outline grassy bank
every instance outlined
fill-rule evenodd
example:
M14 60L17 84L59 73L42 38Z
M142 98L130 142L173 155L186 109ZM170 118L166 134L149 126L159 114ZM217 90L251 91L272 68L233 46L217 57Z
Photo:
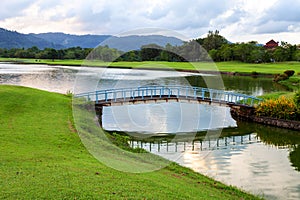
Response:
M193 62L195 63L179 62L150 61L138 62L114 62L112 63L99 61L89 62L81 60L44 60L30 59L0 58L0 62L12 62L34 64L62 65L76 66L85 65L102 67L104 66L126 68L163 69L190 70L215 71L218 70L224 72L229 72L236 73L234 72L246 73L250 74L254 72L260 73L273 74L282 73L286 70L293 70L297 73L300 73L300 62L292 62L270 63L264 63L256 64L237 62L227 62L207 63ZM218 68L216 70L215 64Z
M139 174L125 173L106 167L91 156L82 144L73 126L71 103L71 98L63 95L26 88L10 86L0 86L0 144L0 199L255 199L255 197L244 193L232 187L227 186L187 169L174 164L155 172Z

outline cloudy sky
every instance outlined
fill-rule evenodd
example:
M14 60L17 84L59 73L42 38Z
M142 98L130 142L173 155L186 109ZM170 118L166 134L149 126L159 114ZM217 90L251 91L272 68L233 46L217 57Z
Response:
M224 36L229 40L233 42L238 42L255 40L261 43L265 43L271 39L278 41L286 41L295 44L300 44L300 0L1 0L0 15L0 27L24 33L61 32L76 34L108 34L117 35L121 33L136 29L149 28L153 27L175 31L189 39L201 37L205 36L209 30L220 30L220 34Z

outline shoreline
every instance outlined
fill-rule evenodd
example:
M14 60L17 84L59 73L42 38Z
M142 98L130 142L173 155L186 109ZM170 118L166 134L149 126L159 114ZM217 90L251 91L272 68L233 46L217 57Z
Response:
M120 63L118 62L117 62L105 63L107 64L113 64L113 65L108 65L107 67L104 62L102 66L96 63L93 65L94 64L88 65L82 65L83 60L75 60L82 63L59 63L61 61L65 61L63 60L57 60L58 63L53 63L51 62L53 61L45 62L43 61L39 62L35 62L29 61L31 62L20 60L21 61L15 60L1 60L1 57L0 59L0 63L22 64L25 65L39 65L58 66L62 66L83 67L89 67L106 68L127 69L146 70L167 71L175 71L193 73L214 74L218 74L234 76L248 76L256 78L257 77L263 77L270 78L274 77L275 73L271 73L257 72L256 71L250 72L229 71L219 70L203 70L191 69L179 68L167 67L169 68L163 67L152 67L154 68L148 67L136 67L124 65L114 65L115 64L113 63ZM123 63L129 64L130 62L119 62ZM145 62L140 62L141 66ZM218 68L217 63L215 66ZM185 63L184 61L180 64ZM155 62L157 61L152 61ZM171 63L173 62L168 62ZM179 63L181 62L176 62Z
M290 120L279 119L270 117L262 116L256 116L255 113L255 109L251 107L241 107L234 106L230 107L230 113L233 119L235 119L237 121L241 120L242 121L257 123L270 126L287 129L300 131L300 121Z

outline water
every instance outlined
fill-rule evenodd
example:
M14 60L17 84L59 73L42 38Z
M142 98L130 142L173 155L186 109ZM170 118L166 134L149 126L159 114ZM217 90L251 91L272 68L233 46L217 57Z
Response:
M16 85L30 87L48 91L62 93L66 93L72 90L74 85L75 75L79 68L69 67L64 67L41 65L24 65L18 64L0 63L0 84L12 85Z
M182 103L163 103L158 104L106 107L103 111L102 121L104 129L125 131L136 138L130 145L141 147L172 160L180 164L191 168L196 171L212 177L225 183L234 185L256 194L262 195L268 199L300 199L300 166L299 162L300 152L299 132L248 123L237 122L231 118L228 108ZM97 89L116 87L132 87L144 85L188 85L204 87L212 84L204 80L208 78L218 80L217 76L186 73L171 71L136 70L124 69L84 68L61 66L33 65L20 65L5 63L0 63L0 84L21 85L54 92L65 93L69 91L82 92ZM222 76L226 90L234 91L252 95L260 95L266 92L286 90L269 79L261 78ZM76 74L80 68L80 74Z
M201 136L185 135L179 138L153 137L141 140L132 140L130 144L134 147L140 147L155 154L162 156L201 173L228 184L237 186L245 190L269 199L300 199L300 173L299 175L300 165L299 159L300 153L299 145L300 141L300 135L297 131L284 130L279 128L269 127L257 124L243 122L239 122L238 127L232 128L224 128L220 136L208 138L206 132L198 133Z
M237 127L236 122L231 117L229 109L225 107L204 105L188 103L159 103L155 104L144 104L125 106L119 106L105 107L103 108L102 125L105 130L113 131L113 130L129 132L139 132L144 134L163 133L173 134L176 133L187 133L220 128L227 127Z
M169 71L142 70L122 69L93 68L85 67L55 66L41 65L28 65L4 63L0 63L0 84L17 85L25 86L54 92L65 93L69 91L73 91L77 93L93 90L96 88L101 89L116 87L133 87L147 85L189 85L201 87L214 86L213 84L207 84L202 77L208 77L214 81L210 82L217 82L221 80L219 76ZM222 81L224 81L225 89L239 92L251 95L261 95L266 92L275 91L280 91L286 89L281 86L271 81L270 79L262 78L255 79L250 77L222 76ZM80 81L82 85L80 88L78 83L74 89L75 80Z

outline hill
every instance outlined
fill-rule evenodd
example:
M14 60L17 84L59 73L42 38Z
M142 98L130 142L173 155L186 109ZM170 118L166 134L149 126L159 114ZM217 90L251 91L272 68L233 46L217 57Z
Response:
M97 46L106 39L111 37L111 35L76 35L61 33L47 33L35 34L31 33L29 35L51 42L51 41L57 44L59 44L66 48L75 47L80 46L78 47L87 48L93 48Z
M160 46L164 46L169 43L174 46L176 45L180 45L184 42L179 39L174 37L170 37L159 35L153 35L141 36L135 35L129 36L119 37L108 35L77 35L61 33L47 33L33 34L35 33L25 34L19 33L15 31L11 31L1 28L0 29L0 48L4 48L8 49L15 48L29 48L35 46L40 49L49 48L60 49L74 47L90 48L94 48L100 45L102 46L107 45L111 48L115 48L122 51L126 51L140 49L141 46L149 44L156 44Z
M1 28L0 29L0 48L4 48L8 49L15 48L29 48L35 46L36 46L41 49L47 48L54 48L56 49L63 48L63 46L37 37L32 36L34 35L22 34L15 31L11 31Z
M35 37L51 42L62 45L67 48L71 47L75 47L79 46L83 48L94 48L99 45L103 46L107 45L111 48L115 48L122 51L126 51L140 49L141 46L149 44L156 44L160 46L164 46L169 43L174 46L176 45L180 45L184 42L179 39L174 37L170 37L159 35L140 35L142 36L135 35L129 36L119 37L108 35L75 35L60 33L43 33L41 34L29 34Z
M131 35L133 36L115 37L111 37L104 41L103 41L102 45L108 45L109 47L118 49L126 52L127 51L140 49L142 45L152 44L156 44L163 47L168 43L174 46L178 46L183 44L183 41L179 39L174 37L170 37L159 35Z

